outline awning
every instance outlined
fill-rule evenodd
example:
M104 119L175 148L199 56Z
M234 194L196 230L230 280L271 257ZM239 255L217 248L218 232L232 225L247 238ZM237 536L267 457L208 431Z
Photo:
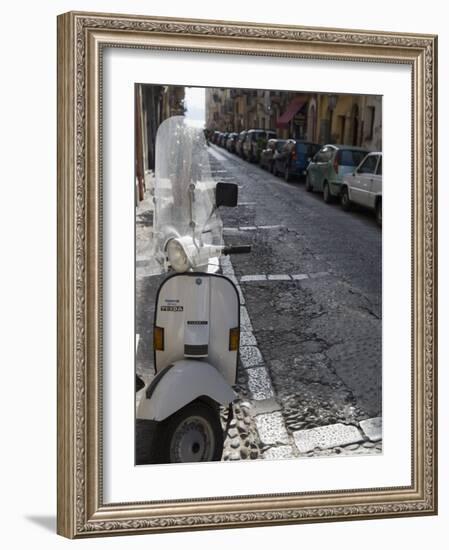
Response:
M303 106L306 103L307 99L303 97L295 97L290 103L287 107L284 113L277 119L276 126L278 128L287 128L288 124L297 113Z

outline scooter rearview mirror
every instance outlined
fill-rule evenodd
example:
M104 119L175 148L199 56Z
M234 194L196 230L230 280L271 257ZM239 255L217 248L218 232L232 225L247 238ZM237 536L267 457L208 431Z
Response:
M237 206L238 198L238 185L234 183L226 182L218 182L216 185L216 206L217 208L221 206L233 207Z

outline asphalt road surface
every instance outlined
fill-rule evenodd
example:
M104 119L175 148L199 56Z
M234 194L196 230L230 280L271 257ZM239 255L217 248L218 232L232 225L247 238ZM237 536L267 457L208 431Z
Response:
M269 370L276 396L281 405L288 426L298 410L309 411L302 428L331 424L336 421L381 416L382 400L381 329L382 233L371 213L366 211L345 213L338 204L326 205L320 194L307 193L302 182L288 183L222 149L211 146L211 164L218 178L239 183L239 206L234 209L222 209L226 244L252 244L252 253L248 255L235 255L231 259L235 273L245 295L246 305L261 352ZM251 280L253 275L266 275L268 280Z

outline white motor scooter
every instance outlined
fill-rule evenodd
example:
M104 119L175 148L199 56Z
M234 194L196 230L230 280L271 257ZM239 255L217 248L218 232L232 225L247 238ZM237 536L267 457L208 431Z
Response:
M223 448L223 430L220 417L220 406L229 408L228 419L232 418L232 403L237 396L233 389L236 379L240 331L240 305L238 292L231 280L217 273L219 257L224 254L250 252L250 246L224 247L222 223L217 211L219 206L237 206L237 184L216 182L212 179L207 148L203 130L189 125L184 116L168 118L157 131L154 200L154 254L164 272L174 271L160 284L156 299L153 337L155 376L151 383L139 390L137 397L137 418L155 421L156 428L152 440L152 461L159 463L210 461L221 459Z

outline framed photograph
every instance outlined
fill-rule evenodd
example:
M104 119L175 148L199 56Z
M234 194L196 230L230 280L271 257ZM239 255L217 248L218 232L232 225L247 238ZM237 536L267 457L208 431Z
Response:
M58 534L72 538L94 536L437 514L436 363L436 236L437 36L73 12L58 17Z

